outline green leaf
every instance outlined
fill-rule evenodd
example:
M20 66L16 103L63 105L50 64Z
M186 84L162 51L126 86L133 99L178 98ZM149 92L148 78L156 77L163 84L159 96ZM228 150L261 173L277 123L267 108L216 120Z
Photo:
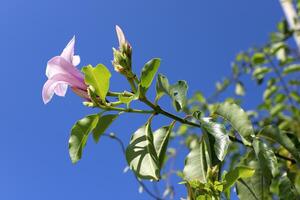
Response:
M300 71L300 65L296 64L292 64L294 65L290 65L284 68L283 71L283 75L285 75L295 72Z
M255 157L254 152L250 152L246 157L241 163L241 165L250 167L251 168L255 170L255 172L251 177L247 178L240 178L236 184L237 187L236 187L239 199L244 200L266 200L271 199L269 195L269 189L270 183L267 182L263 175L263 173L258 162L257 162Z
M253 72L252 76L256 78L257 79L263 79L266 74L272 71L272 69L267 67L256 67L254 71Z
M280 177L279 184L279 195L280 199L284 200L295 199L299 199L300 197L295 187L288 177L287 177L286 173Z
M133 134L129 145L126 150L126 158L131 170L133 170L138 177L144 179L148 179L159 180L160 176L159 171L159 162L155 148L153 142L153 135L150 126L150 122L148 122L140 128Z
M133 101L138 99L139 98L140 90L138 90L135 94L131 96L127 96L123 94L119 94L118 97L119 101L120 101L125 104L126 104L129 109L130 102L131 103Z
M278 173L278 166L277 159L272 149L265 143L257 139L256 138L253 142L253 146L255 153L260 165L260 167L262 171L265 178L271 183L272 178L274 178Z
M278 88L278 87L274 85L269 87L264 91L263 95L263 99L266 100L270 98L273 94L277 92Z
M174 123L170 124L172 125L162 127L157 130L153 133L153 141L158 158L159 162L159 168L162 168L165 158L167 148L169 140L170 135L172 130L174 126Z
M252 57L252 62L255 66L256 65L264 63L265 59L265 55L262 53L255 53Z
M290 94L291 98L293 98L296 102L300 104L300 96L298 92L294 91L293 90Z
M291 139L287 136L285 132L281 131L276 127L274 127L270 125L263 128L258 134L260 136L262 136L277 142L280 144L291 153L294 158L300 163L300 152L295 146Z
M105 100L107 93L109 89L111 73L110 72L104 65L100 64L99 64L94 68L90 65L83 67L82 70L85 75L85 82L87 85L91 85L95 89L95 93L99 96L103 103Z
M185 160L185 165L183 171L184 176L187 181L191 181L196 180L200 181L202 183L206 183L207 181L207 171L211 166L211 162L210 155L209 153L207 144L205 142L204 137L202 137L201 141L196 144L198 145L193 146L193 147L190 152L187 156Z
M285 109L285 104L276 104L275 106L270 109L270 112L271 116L275 116L279 114L277 113L279 113Z
M142 70L141 74L141 78L140 83L143 88L148 89L150 86L160 65L160 59L156 58L153 59L146 63Z
M231 125L240 135L244 144L247 145L251 145L251 141L253 136L254 136L254 131L251 123L248 118L247 113L241 108L237 105L226 102L225 103L219 104L219 105L214 113L222 117L230 123Z
M201 126L207 133L211 134L214 138L214 150L218 160L223 161L227 153L228 147L230 143L229 137L227 133L226 132L225 125L214 122L213 122L211 118L202 118L201 120L200 118Z
M243 178L249 178L254 175L255 170L252 168L244 166L239 166L229 171L225 176L224 181L226 181L225 185L224 186L224 190L230 189L235 183L238 179Z
M88 137L89 133L94 129L98 121L99 117L99 115L95 114L94 115L90 115L76 122L74 126L72 127L71 134L69 141L69 154L72 161L74 163L78 162L81 158L82 156L83 148L85 147Z
M173 104L176 110L177 111L178 111L182 110L183 106L184 108L186 104L186 98L188 87L187 82L182 80L180 81L179 81L175 84L170 86L169 93L173 101Z
M158 74L157 78L156 87L156 91L157 95L156 99L160 99L164 94L169 94L169 87L170 87L168 79L163 75L162 74Z
M96 143L98 143L100 137L106 130L111 124L119 115L120 114L109 114L107 115L103 115L99 117L98 122L93 131L93 137Z
M245 95L245 89L243 83L239 81L239 82L236 83L235 91L236 95L243 96Z

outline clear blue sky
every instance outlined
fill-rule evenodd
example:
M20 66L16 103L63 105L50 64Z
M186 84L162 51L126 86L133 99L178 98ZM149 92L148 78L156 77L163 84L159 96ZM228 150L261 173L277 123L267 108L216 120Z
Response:
M46 80L45 69L47 60L53 56L58 55L72 36L76 35L77 42L76 51L82 58L81 65L103 63L111 68L112 53L111 48L118 45L113 27L118 24L123 28L134 49L134 69L137 73L146 61L154 57L162 57L161 72L167 75L172 82L181 79L187 80L190 86L189 95L199 89L209 96L213 91L215 82L230 72L230 63L236 53L254 44L263 44L267 39L268 33L276 28L276 24L283 16L277 0L250 0L246 1L234 0L224 1L184 0L153 0L149 1L133 0L129 1L119 0L50 0L0 0L0 39L1 77L0 132L1 136L0 155L0 200L41 200L118 199L128 199L132 200L149 199L147 195L138 195L137 184L130 173L122 174L126 163L118 145L107 138L102 138L99 144L95 145L92 140L89 140L82 159L77 165L72 165L68 155L68 143L69 131L75 121L87 114L97 112L81 106L81 99L69 91L66 98L55 97L46 107L42 102L41 89ZM131 134L147 119L138 115L128 116L124 115L117 120L109 131L113 131L127 143ZM253 108L256 102L259 102L261 97L256 95L256 85L247 89L249 93L243 105L247 108ZM119 90L127 87L126 82L117 74L113 72L112 89ZM182 165L184 160L180 159L177 165ZM177 200L184 190L180 189Z

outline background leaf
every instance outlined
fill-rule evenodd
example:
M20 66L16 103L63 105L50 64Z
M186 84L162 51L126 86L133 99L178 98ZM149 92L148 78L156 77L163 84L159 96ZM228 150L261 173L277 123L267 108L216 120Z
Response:
M224 190L230 189L230 187L232 187L238 179L243 178L249 178L254 175L255 170L252 168L245 166L239 166L229 171L225 176L224 181L226 181L225 185L224 186Z
M165 94L169 95L169 87L170 87L168 79L163 75L162 74L158 74L157 78L156 87L156 91L157 95L156 99L159 99Z
M267 126L261 130L258 134L259 135L267 138L277 142L280 144L289 151L296 160L300 163L300 153L299 149L297 149L295 145L289 137L282 131L281 131L276 127L269 125L271 126Z

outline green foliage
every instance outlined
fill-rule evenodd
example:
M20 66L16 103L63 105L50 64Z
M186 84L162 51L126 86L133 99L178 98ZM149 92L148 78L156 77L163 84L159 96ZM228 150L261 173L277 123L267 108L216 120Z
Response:
M202 129L209 134L213 136L214 140L213 143L214 149L214 151L218 159L218 160L223 161L227 153L228 147L230 142L228 134L226 132L225 126L222 124L218 124L220 123L213 122L211 118L203 118L201 119L200 120Z
M119 115L117 114L109 114L107 115L103 115L99 116L97 124L94 128L93 131L93 137L96 143L98 142L100 137L112 123Z
M142 87L146 90L150 87L153 80L158 69L160 65L160 59L156 58L153 59L146 63L142 70L140 81L141 87Z
M208 169L210 169L212 165L211 157L210 152L209 146L207 144L204 139L204 137L202 137L201 141L196 143L196 145L192 148L190 152L187 156L185 161L185 165L183 171L184 176L185 180L190 181L198 181L201 183L207 183L208 175Z
M294 65L289 65L289 66L284 68L283 71L283 75L285 75L296 72L300 71L300 65L296 64L292 64Z
M291 139L287 136L285 132L281 131L276 127L272 126L266 126L265 128L260 131L258 135L265 137L270 140L272 140L279 143L280 144L290 152L296 160L300 163L300 149L297 149Z
M82 155L83 149L85 146L90 132L94 129L97 124L99 116L96 114L92 115L90 115L76 122L74 126L72 127L71 131L71 135L69 141L69 154L72 161L74 163L78 162L81 159Z
M132 136L129 144L126 150L126 158L128 163L130 167L139 178L146 179L159 180L160 178L159 160L157 155L155 147L153 143L153 134L151 130L151 126L149 121L137 130Z
M225 102L219 105L214 113L222 117L229 122L234 129L239 133L245 145L250 145L251 143L252 138L254 135L254 131L251 123L248 118L247 114L238 105Z
M162 168L163 164L164 164L167 147L168 145L171 132L175 124L175 123L170 124L172 125L162 127L156 130L153 134L153 141L157 155L159 162L159 168Z
M100 64L99 64L94 68L90 65L87 66L82 68L82 70L85 75L85 83L91 86L95 89L95 93L99 96L103 103L105 100L107 93L109 89L111 73L109 71L104 65Z
M225 180L224 190L228 190L229 189L241 178L248 178L252 177L255 171L254 169L246 166L239 166L230 171L225 175L224 182Z

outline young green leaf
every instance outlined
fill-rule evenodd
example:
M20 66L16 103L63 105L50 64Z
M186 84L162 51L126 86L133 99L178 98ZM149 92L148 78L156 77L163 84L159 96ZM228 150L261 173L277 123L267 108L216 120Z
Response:
M78 162L81 158L82 156L83 148L85 147L88 137L89 133L94 129L97 123L99 118L99 114L93 114L95 115L90 115L76 122L74 126L72 127L71 134L69 141L69 154L72 161L74 163Z
M103 115L99 117L98 122L93 131L93 137L96 143L98 143L100 137L106 130L111 124L119 115L120 114L109 114L107 115Z
M265 55L262 53L255 53L252 57L252 62L255 66L256 65L264 63L265 59Z
M219 104L219 105L214 113L222 117L230 123L231 125L240 135L244 144L247 145L251 145L251 141L253 136L254 136L254 131L251 123L248 118L247 113L241 108L237 105L226 102L225 103Z
M182 110L186 104L186 98L188 87L187 82L182 80L180 81L179 81L175 84L170 86L169 93L173 101L173 104L177 112L178 111Z
M174 123L170 124L172 125L162 127L157 130L153 133L153 141L158 158L159 162L159 167L161 168L163 165L168 144L170 135L172 130L174 126Z
M252 76L257 79L263 79L266 74L272 71L272 69L267 67L255 67L255 71L254 69Z
M142 70L141 75L140 82L141 86L145 89L148 89L150 86L160 65L160 59L156 58L153 59L146 63Z
M164 94L169 94L169 87L170 87L168 79L163 75L162 74L158 74L157 78L156 87L156 91L157 95L156 99L160 99Z
M239 82L236 83L235 91L236 95L243 96L245 95L245 89L243 83L239 81Z
M289 65L289 66L284 68L283 71L283 75L285 75L296 72L300 71L300 65L296 64L292 64L294 65Z
M94 68L90 65L83 67L82 70L85 75L85 83L92 86L95 90L95 92L100 98L104 103L107 93L109 89L111 73L110 72L104 65L100 64L99 64Z
M218 124L220 123L213 122L211 118L202 118L201 120L200 118L201 126L206 132L214 137L214 150L218 160L223 161L227 153L228 147L230 142L228 134L226 132L225 126L222 124Z
M263 128L258 134L260 136L262 136L277 142L280 144L291 153L291 154L300 164L300 150L298 150L292 141L286 134L286 133L280 130L276 127L270 125Z
M239 166L229 171L225 176L224 181L226 182L224 186L224 191L231 188L235 183L238 179L243 178L249 178L254 175L255 170L252 168L245 166Z
M140 178L145 179L160 180L160 175L159 162L155 148L153 142L153 136L150 125L150 122L148 122L140 128L133 134L129 145L126 150L126 158L129 165L131 169L135 172L136 176Z

